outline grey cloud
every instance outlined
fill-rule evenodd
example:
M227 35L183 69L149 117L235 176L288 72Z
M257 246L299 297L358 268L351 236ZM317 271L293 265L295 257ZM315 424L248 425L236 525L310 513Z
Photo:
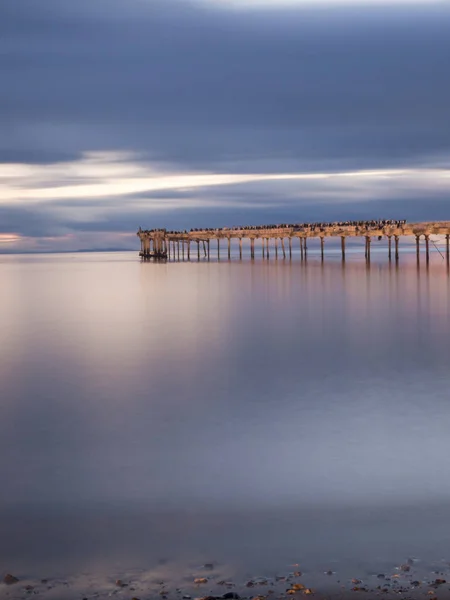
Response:
M89 150L131 150L144 164L160 160L175 168L222 172L312 172L427 165L448 166L450 141L448 57L450 53L448 30L450 7L445 4L398 8L339 8L234 12L180 0L127 0L77 0L76 4L60 0L3 0L0 4L0 66L2 77L0 92L0 162L47 163L73 161ZM421 191L408 197L392 189L391 200L377 198L376 189L369 200L358 204L332 194L316 194L304 187L297 195L292 187L262 184L180 192L167 192L107 200L64 201L32 206L4 206L0 211L0 229L39 237L69 231L130 231L140 224L173 227L224 225L231 223L385 216L413 220L448 217L448 201L444 193L431 191L427 199ZM203 198L205 207L172 209L170 199ZM167 210L151 211L151 199L168 200Z
M183 2L152 2L140 13L138 3L112 2L108 11L81 0L71 14L66 3L42 0L30 12L21 10L16 1L2 3L3 25L1 68L5 76L3 124L21 126L23 151L28 143L22 129L39 124L43 132L51 130L53 151L62 155L64 149L130 148L144 151L149 156L189 166L228 170L228 163L273 161L290 169L316 168L323 161L364 166L402 164L448 153L450 133L447 111L450 94L446 58L450 53L450 42L445 24L450 12L446 7L383 11L368 9L278 12L270 16L209 10ZM14 139L12 133L0 146L4 156Z

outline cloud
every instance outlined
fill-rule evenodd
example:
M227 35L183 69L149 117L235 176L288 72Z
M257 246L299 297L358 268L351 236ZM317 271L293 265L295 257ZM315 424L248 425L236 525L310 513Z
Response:
M348 218L374 218L387 215L394 218L404 218L408 212L409 220L422 220L425 197L427 201L427 219L446 218L450 188L450 169L440 168L387 169L383 170L299 173L244 173L238 174L178 172L173 168L162 170L156 165L143 163L137 155L112 153L87 153L78 160L50 165L28 164L0 164L0 234L19 236L22 247L25 239L32 240L31 245L53 243L56 249L66 244L66 248L85 247L86 239L82 234L99 232L98 238L90 238L93 248L114 245L109 234L130 234L126 240L117 238L118 246L132 248L135 241L133 234L139 226L188 229L193 226L215 226L268 222L341 219L343 214Z
M242 183L241 211L254 207L254 219L261 222L263 215L256 193L248 196L250 175L259 177L261 196L277 193L279 202L289 204L290 186L273 187L273 175L449 168L450 124L447 116L450 93L446 56L450 55L450 41L446 25L450 12L448 4L423 2L406 7L348 6L296 6L234 11L219 3L172 0L119 0L67 3L54 0L27 3L27 10L16 0L3 0L0 6L0 66L2 73L0 128L0 161L19 170L46 165L46 172L33 168L2 195L2 202L14 205L26 201L31 231L65 220L55 212L58 201L74 198L73 169L82 168L83 180L76 194L92 207L78 205L78 224L98 221L98 197L121 196L121 212L133 218L133 205L125 197L154 192L146 181L138 182L138 171L160 178L165 174L189 177L191 206L200 209L192 190L195 177L211 177L200 184L212 195L200 205L209 211L224 209L222 187ZM347 189L352 198L381 198L377 181L369 190L356 186ZM89 170L85 157L108 156L115 176L92 164ZM324 196L312 193L298 198L295 211ZM175 202L161 202L160 209L170 221ZM335 195L333 209L344 211L346 200ZM163 201L171 187L165 184L159 190ZM158 207L148 196L148 215ZM422 217L427 218L427 200L422 201ZM43 220L34 214L42 210Z

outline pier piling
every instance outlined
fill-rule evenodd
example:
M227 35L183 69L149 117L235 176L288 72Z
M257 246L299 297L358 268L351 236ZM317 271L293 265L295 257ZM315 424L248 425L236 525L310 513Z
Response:
M429 235L425 234L425 238L426 254L426 262L429 262Z

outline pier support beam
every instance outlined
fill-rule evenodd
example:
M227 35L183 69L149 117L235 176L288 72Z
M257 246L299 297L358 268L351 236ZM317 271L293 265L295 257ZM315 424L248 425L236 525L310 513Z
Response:
M255 239L253 238L252 237L250 241L251 253L251 259L253 260L255 257Z
M207 257L206 244L205 240L202 240L202 243L204 255L205 259Z
M190 259L190 243L191 245L190 239L187 244L187 257L189 261Z
M446 250L447 262L449 262L450 260L450 234L446 234Z
M265 239L263 238L261 238L262 244L262 257L264 260L265 256Z
M180 260L180 243L181 242L177 241L177 259Z
M392 237L390 234L388 237L388 255L390 261L391 259L391 253Z
M184 262L185 259L185 242L183 239L182 244L182 258Z
M301 258L303 261L304 255L303 242L303 238L301 237L299 237L300 249Z
M210 239L208 239L207 242L207 250L208 262L210 259Z
M420 235L416 235L416 252L417 262L421 261L420 260Z
M241 261L242 259L242 238L239 238L239 255Z
M399 236L397 235L394 236L395 244L395 258L397 262L399 258Z
M366 236L366 257L367 261L370 261L371 255L371 238L370 236Z
M293 238L289 237L289 256L291 260L292 258L292 239Z
M321 248L321 259L323 262L324 258L324 237L322 237L320 238Z
M284 260L286 257L286 255L284 242L284 238L281 238L281 244L283 256Z
M219 261L220 259L220 240L221 239L217 238L217 257Z
M275 258L278 259L278 238L275 237L274 241L275 249Z
M201 241L197 240L197 253L198 261L200 261L200 242Z
M425 237L426 253L426 262L429 262L429 234L427 234L423 237Z
M227 240L228 242L228 260L232 259L231 258L231 239L229 236Z
M341 244L342 260L345 261L345 257L346 243L345 236L341 236Z
M266 238L266 257L268 260L270 256L269 247L269 238Z

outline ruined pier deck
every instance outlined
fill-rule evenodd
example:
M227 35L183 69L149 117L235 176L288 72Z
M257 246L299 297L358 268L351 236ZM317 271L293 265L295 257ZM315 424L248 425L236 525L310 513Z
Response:
M427 261L429 260L430 242L434 244L433 235L444 236L446 260L450 258L450 221L437 221L432 222L391 224L381 226L368 224L358 225L335 224L324 226L317 224L293 226L254 227L250 226L239 228L202 229L180 232L175 232L164 229L145 230L141 229L137 232L141 245L140 255L143 259L158 258L166 258L178 260L189 260L193 257L200 261L202 256L207 259L214 255L219 259L223 257L231 258L231 241L238 240L239 258L242 259L244 253L254 259L258 248L264 258L274 257L291 258L294 243L298 244L301 258L306 258L308 249L308 239L320 239L320 252L323 260L325 254L326 240L330 238L340 239L342 259L345 260L347 238L365 238L365 258L370 261L372 239L386 240L387 256L391 259L399 260L399 248L401 237L415 237L417 258L419 259L422 239Z

